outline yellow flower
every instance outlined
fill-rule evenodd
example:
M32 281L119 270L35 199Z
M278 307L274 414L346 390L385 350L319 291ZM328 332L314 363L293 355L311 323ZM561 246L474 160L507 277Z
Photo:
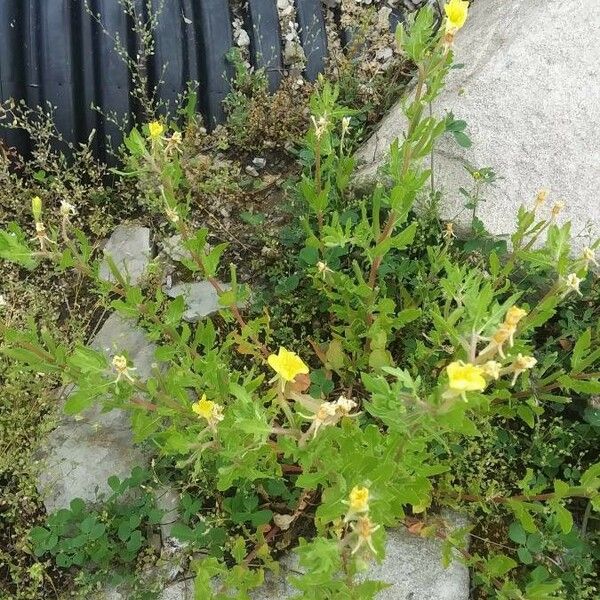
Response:
M527 311L524 310L513 305L507 312L505 319L505 324L509 327L516 327L520 320L527 315Z
M164 127L161 123L157 121L153 121L148 124L148 129L150 137L154 139L159 138L164 132Z
M207 400L206 396L204 393L200 400L192 405L192 411L202 418L204 418L212 427L224 419L222 406L212 401Z
M369 509L369 489L365 487L360 487L356 486L352 488L349 497L349 505L352 512L355 513L367 512Z
M483 374L483 371L481 367L461 361L455 361L447 366L447 372L449 380L449 388L453 391L463 394L467 391L484 391L486 384Z
M447 17L446 24L446 33L454 33L463 27L468 15L468 11L469 3L464 0L451 0L443 6Z
M282 347L281 347L278 354L271 354L268 358L268 363L281 379L286 382L291 382L300 374L309 374L309 368L296 353L289 351Z

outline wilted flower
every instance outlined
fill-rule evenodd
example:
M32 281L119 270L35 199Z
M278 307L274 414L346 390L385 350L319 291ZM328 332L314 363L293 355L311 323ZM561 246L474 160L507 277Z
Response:
M334 425L339 421L341 417L337 412L335 403L331 402L323 402L314 415L306 417L307 418L313 421L313 422L309 430L315 438L320 428Z
M357 406L357 403L351 399L346 398L345 396L341 395L335 403L336 411L342 416L348 416L353 409Z
M574 291L581 296L582 294L580 290L580 285L583 280L574 273L570 273L566 279L567 293L570 291Z
M443 236L445 240L450 241L451 239L456 237L456 235L454 231L454 224L451 222L447 222L445 225L445 229L443 235Z
M499 380L502 365L496 361L490 360L485 363L482 367L482 370L485 375L495 380Z
M501 358L505 357L503 349L503 345L508 341L511 348L514 342L513 338L516 328L507 324L502 324L498 329L492 336L492 342L495 346Z
M527 370L533 368L537 364L537 360L532 356L523 356L520 352L511 366L513 370L513 378L511 384L512 386L516 381L518 376Z
M284 382L291 382L300 374L309 374L309 368L296 353L289 351L282 347L280 347L278 354L271 354L268 358L268 363L281 379Z
M549 194L549 190L543 189L537 193L534 205L534 210L542 206L546 201Z
M467 19L469 3L464 0L451 0L443 6L446 16L446 32L452 34L456 33L460 29L462 28Z
M322 261L318 261L316 266L317 266L318 273L324 278L325 278L326 274L331 273L332 273L332 270L328 267L327 263Z
M75 206L68 202L64 200L61 203L60 209L60 213L63 217L68 219L71 216L75 215L77 212Z
M351 119L351 117L346 116L348 117L343 117L341 122L342 130L342 134L345 135L348 131L350 127Z
M595 253L591 248L587 247L583 249L582 258L585 262L586 265L586 269L589 265L589 263L591 263L596 266L598 266L598 263L595 257Z
M509 327L516 327L519 322L527 315L527 311L524 310L516 306L511 306L507 312L504 323Z
M127 379L129 382L133 382L134 378L131 376L131 372L136 369L133 367L129 367L126 357L122 355L115 355L112 360L112 365L117 374L117 378L114 383L118 382L123 378Z
M553 206L551 210L551 215L552 219L555 219L562 211L564 207L564 203L562 202L556 202Z
M40 245L41 251L45 251L46 246L46 242L53 244L54 242L47 236L47 232L44 223L40 221L36 221L35 226L36 231L36 235L34 239L37 239Z
M456 361L449 364L446 368L449 381L449 389L454 393L462 396L466 401L465 392L470 391L483 391L486 386L486 382L483 376L483 371L481 367L461 361Z
M204 393L201 398L196 403L192 404L192 411L202 418L206 420L211 427L215 427L218 423L224 419L223 412L223 407L217 403L208 400Z
M373 545L372 538L373 533L380 529L380 525L374 525L367 515L359 518L353 525L352 532L357 535L357 540L352 550L352 554L354 554L365 545L370 549L373 554L377 554L376 550Z
M165 148L165 152L168 154L171 154L175 152L179 152L181 150L181 146L183 139L183 134L179 131L175 131L167 140Z
M166 206L165 210L165 214L167 218L171 223L176 224L180 221L180 217L176 210L170 207L171 206Z
M327 130L328 124L329 124L326 113L317 119L314 115L311 116L311 120L313 124L315 131L315 135L317 139L321 139Z

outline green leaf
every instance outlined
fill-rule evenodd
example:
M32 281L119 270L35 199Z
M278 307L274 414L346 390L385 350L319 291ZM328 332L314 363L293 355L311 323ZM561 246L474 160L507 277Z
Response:
M69 394L65 402L64 410L67 415L74 415L82 412L92 406L96 397L87 390L83 389L84 390L77 390Z
M492 577L501 577L503 576L518 565L516 561L509 557L503 554L497 554L486 561L486 572Z
M140 530L136 530L132 532L132 533L130 538L126 545L127 551L135 553L141 548L143 541L142 534Z
M395 321L395 325L397 328L401 328L405 325L419 318L422 312L421 309L415 308L408 308L399 312L396 316Z
M117 532L118 537L121 541L125 541L129 539L132 533L132 529L128 520L124 518L119 524Z
M527 535L525 531L521 525L517 522L513 522L510 526L508 532L509 538L513 541L518 544L524 545L527 539Z
M600 485L600 462L594 464L585 471L581 477L580 480L581 485L585 487L596 488Z
M220 260L222 255L228 247L228 243L221 243L213 248L210 252L204 255L202 259L202 262L206 277L215 277L217 272Z
M560 383L562 388L576 392L576 393L589 395L600 394L600 381L596 380L591 380L575 379L567 375L564 375L558 378L558 382Z
M517 549L517 554L520 560L523 564L529 565L533 563L533 558L531 553L528 549L524 547L521 547Z
M272 511L268 510L261 510L252 514L251 518L251 522L254 527L258 527L265 524L269 523L273 517Z
M592 330L588 329L582 333L578 339L572 351L571 356L571 365L573 370L577 372L582 359L589 349L591 344L591 331Z
M534 533L537 531L537 527L533 518L530 513L528 508L524 502L512 501L508 501L507 504L513 511L516 517L526 532L530 533Z
M0 258L13 262L30 270L34 269L38 263L37 259L34 257L33 252L25 242L25 236L20 228L15 224L11 224L8 231L0 230Z
M458 144L460 146L464 148L470 148L472 145L472 141L468 135L461 131L453 131L452 133L454 138Z
M188 542L193 541L196 537L193 530L187 525L181 522L177 522L172 526L171 531L172 536L177 539L183 542Z
M561 527L563 534L567 534L572 530L573 526L573 518L571 512L561 505L557 503L553 506L559 526Z
M79 346L74 351L67 361L70 366L77 368L84 374L91 373L103 373L107 367L107 359L103 354L88 347Z
M533 429L535 424L534 415L533 411L526 405L517 405L516 411L518 415L529 427Z
M78 515L83 514L86 508L86 505L84 500L80 498L74 498L70 503L70 510L74 515Z

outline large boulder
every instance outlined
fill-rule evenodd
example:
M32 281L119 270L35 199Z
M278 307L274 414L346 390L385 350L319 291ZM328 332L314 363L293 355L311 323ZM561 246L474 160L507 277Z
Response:
M514 230L516 210L521 203L531 204L539 188L550 188L552 200L562 200L567 207L559 220L571 220L577 233L587 230L575 242L575 253L600 234L600 214L598 196L600 157L600 2L596 0L476 0L472 6L467 24L455 37L455 61L465 67L451 70L445 89L436 103L435 110L440 115L451 110L457 119L466 120L473 147L462 149L448 136L436 148L436 183L443 189L442 217L464 223L471 219L458 188L469 185L469 176L463 166L466 160L476 168L492 167L500 178L486 193L486 202L480 205L479 215L492 233L505 234ZM406 123L399 103L387 116L358 154L365 164L360 176L372 178L386 157L390 143L404 132Z

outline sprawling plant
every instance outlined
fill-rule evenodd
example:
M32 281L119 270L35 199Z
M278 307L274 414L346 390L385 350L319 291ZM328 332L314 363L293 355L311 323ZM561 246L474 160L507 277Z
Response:
M594 395L600 391L596 366L600 356L589 330L576 342L568 370L551 357L537 358L533 338L567 296L579 293L595 251L588 248L581 258L571 258L569 225L556 225L557 205L548 219L539 218L546 196L541 193L532 209L520 208L510 258L503 261L492 251L478 267L453 261L451 228L444 243L428 248L429 274L437 293L425 301L407 293L396 276L417 234L418 222L408 218L418 195L425 193L431 174L426 160L438 139L456 123L450 117L436 118L429 111L452 64L452 39L466 19L466 1L449 2L445 29L436 33L432 12L422 9L409 29L398 29L398 45L416 65L416 83L404 106L406 135L392 145L383 184L362 199L351 201L350 186L355 164L346 144L354 124L353 115L337 102L336 88L322 82L312 102L312 125L300 153L305 169L296 191L305 241L299 256L316 302L328 307L328 339L298 339L294 351L277 345L277 324L266 314L248 318L252 296L231 265L225 287L221 261L227 245L209 246L207 229L190 227L187 186L179 160L182 136L158 121L127 136L128 161L121 173L136 179L148 205L164 214L184 244L181 267L212 284L222 305L218 325L210 318L192 326L184 320L185 299L170 299L160 290L131 285L111 260L112 282L101 281L92 245L69 221L74 207L64 201L61 224L44 223L42 198L33 199L36 240L29 240L16 223L0 233L0 256L33 270L42 262L92 278L109 307L142 325L156 345L154 372L144 381L127 355L118 351L111 358L82 345L69 352L44 331L3 329L6 353L33 371L58 374L77 387L67 400L66 411L74 415L96 403L129 411L136 441L150 441L160 453L197 476L221 499L237 528L224 558L217 552L196 564L196 593L198 598L246 598L246 591L262 583L264 567L272 567L275 542L283 532L303 531L296 549L304 574L291 579L303 598L373 598L386 584L357 577L371 560L384 558L386 527L405 526L414 534L444 539L447 560L458 554L480 573L481 581L500 598L551 598L559 585L540 572L522 590L507 574L518 564L504 552L483 557L468 552L463 531L453 532L442 519L430 513L432 507L467 503L507 507L525 532L534 533L542 522L553 521L566 533L574 526L569 504L573 498L589 499L592 509L600 510L600 462L586 470L575 484L558 480L540 484L525 473L519 495L494 494L452 486L452 445L478 434L478 424L499 416L531 423L564 394ZM525 298L512 287L509 279L522 268L551 274L552 280L540 294ZM189 520L179 531L196 548L203 548L221 523ZM419 327L410 357L402 338Z

